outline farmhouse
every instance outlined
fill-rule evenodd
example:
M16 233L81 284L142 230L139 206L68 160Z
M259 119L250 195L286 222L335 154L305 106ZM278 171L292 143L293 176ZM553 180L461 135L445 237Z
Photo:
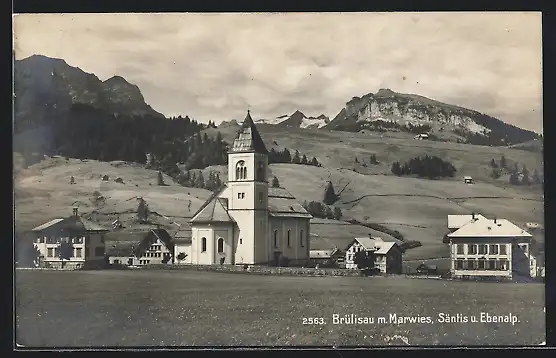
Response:
M464 176L464 183L469 184L473 184L473 180L471 176Z
M78 208L73 208L73 215L66 218L57 218L32 229L33 234L37 236L34 244L41 254L41 260L46 265L52 267L62 267L80 268L87 262L102 262L104 258L104 236L109 230L97 224L82 218L78 213ZM70 243L73 251L69 260L61 260L59 249L62 242Z
M375 257L375 267L379 268L382 273L387 274L402 274L402 252L399 246L394 242L385 242L380 237L367 237L355 238L346 251L345 265L347 269L357 269L357 265L354 261L356 253L362 251L369 251L373 253Z
M134 266L139 266L151 264L162 264L171 263L173 252L173 244L170 236L166 230L157 228L138 228L134 229L127 229L111 232L106 235L105 241L106 253L110 264L120 264Z
M505 219L488 219L482 216L476 216L472 220L448 235L450 246L451 272L453 277L497 277L510 279L516 276L536 277L536 261L530 251L532 235Z
M209 265L219 263L244 264L280 264L284 265L288 262L300 265L305 263L309 258L309 238L311 216L295 199L288 191L282 188L268 188L268 152L248 110L247 115L228 155L228 183L207 200L194 215L190 222L192 228L191 263Z
M425 140L429 138L428 134L422 133L423 134L419 134L414 137L414 139L421 140Z
M334 238L322 237L315 233L310 233L310 250L311 266L318 264L321 266L330 266L342 268L345 268L345 253L351 243L352 242L342 238Z

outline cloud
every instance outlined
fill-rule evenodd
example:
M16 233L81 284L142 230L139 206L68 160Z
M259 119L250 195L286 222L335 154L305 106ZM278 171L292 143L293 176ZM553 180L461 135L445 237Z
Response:
M349 99L386 87L398 92L415 93L489 114L516 125L538 131L542 130L541 41L541 13L483 13L355 13L251 14L67 14L16 15L14 25L16 59L20 59L36 53L65 59L68 63L105 79L117 74L139 86L147 102L157 110L167 115L187 114L201 121L243 118L248 105L256 117L270 118L299 109L309 115L325 114L333 117Z

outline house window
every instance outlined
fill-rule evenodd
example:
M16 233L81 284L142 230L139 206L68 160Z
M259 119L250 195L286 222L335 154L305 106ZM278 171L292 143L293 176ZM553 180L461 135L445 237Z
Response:
M464 254L464 248L463 244L457 244L457 254Z
M256 180L259 181L264 181L265 177L264 172L264 163L262 162L258 162L257 167L257 176Z
M498 261L497 261L499 265L499 269L502 270L508 270L508 260L500 260Z
M463 268L463 260L456 260L455 263L455 269L462 270Z
M278 230L274 230L274 247L277 248L278 248Z
M467 270L473 270L474 262L476 260L472 260L473 259L469 260L465 260L464 269Z
M497 265L496 264L497 261L495 260L489 260L485 263L487 264L486 267L487 270L494 270L498 269Z
M238 199L244 199L245 197L245 193L238 193Z
M47 257L53 257L53 248L48 248L47 251Z
M239 239L239 244L242 244L242 238Z
M468 244L468 254L473 254L471 255L477 254L477 245L473 244Z
M262 205L263 201L263 192L258 192L258 195L259 203L261 203Z
M288 230L287 235L287 243L288 247L291 247L291 230Z
M218 253L223 253L224 251L224 240L223 238L219 238L218 241L217 247L218 251Z
M100 238L101 243L104 243L104 235L101 235Z
M487 254L487 247L488 245L481 244L478 249L480 255L484 255Z
M207 246L206 248L207 244L207 239L204 237L203 236L201 240L202 244L201 252L206 252Z
M478 269L483 270L485 269L485 261L484 259L481 259L477 260L478 264Z
M498 246L497 244L493 244L489 246L489 254L494 255L498 254L499 252Z
M104 248L102 247L96 247L95 250L95 256L104 256Z
M303 237L304 231L302 230L300 230L300 247L304 247Z
M244 161L239 161L236 166L236 180L243 180L247 178L247 169Z
M75 257L80 258L82 257L82 248L76 248L75 251Z
M507 254L506 252L506 248L507 248L506 244L502 244L501 246L500 244L500 253L501 255L505 255Z

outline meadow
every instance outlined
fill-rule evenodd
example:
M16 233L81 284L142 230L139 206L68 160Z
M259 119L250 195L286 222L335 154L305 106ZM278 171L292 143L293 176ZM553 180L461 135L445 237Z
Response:
M543 284L489 283L415 279L400 277L381 278L317 277L287 277L189 271L132 270L128 271L72 271L66 272L17 270L16 275L16 342L27 347L196 346L253 346L262 345L285 346L320 345L331 346L446 345L536 345L545 340L544 289ZM439 313L467 316L479 316L482 311L495 316L513 314L520 320L516 323L440 323L437 319ZM366 317L386 316L387 323L359 324L333 324L333 314ZM389 314L408 317L431 316L432 323L389 323ZM303 324L303 318L324 318L324 324Z

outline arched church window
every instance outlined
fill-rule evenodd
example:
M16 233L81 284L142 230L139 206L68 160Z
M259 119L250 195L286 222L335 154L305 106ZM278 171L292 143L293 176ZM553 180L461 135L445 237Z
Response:
M257 163L257 176L256 180L259 181L264 181L265 177L264 168L264 163L261 161Z
M278 248L278 230L274 230L274 247L277 248Z
M207 248L207 239L204 237L202 237L201 242L202 242L202 246L201 250L202 252L206 252Z
M217 247L218 251L218 253L223 253L224 251L224 240L223 238L219 238L218 241Z
M246 179L247 175L247 169L244 161L239 161L236 165L236 180L241 180Z
M288 230L287 235L287 243L288 247L291 247L291 230Z
M300 247L304 247L303 237L304 231L302 230L300 230Z

